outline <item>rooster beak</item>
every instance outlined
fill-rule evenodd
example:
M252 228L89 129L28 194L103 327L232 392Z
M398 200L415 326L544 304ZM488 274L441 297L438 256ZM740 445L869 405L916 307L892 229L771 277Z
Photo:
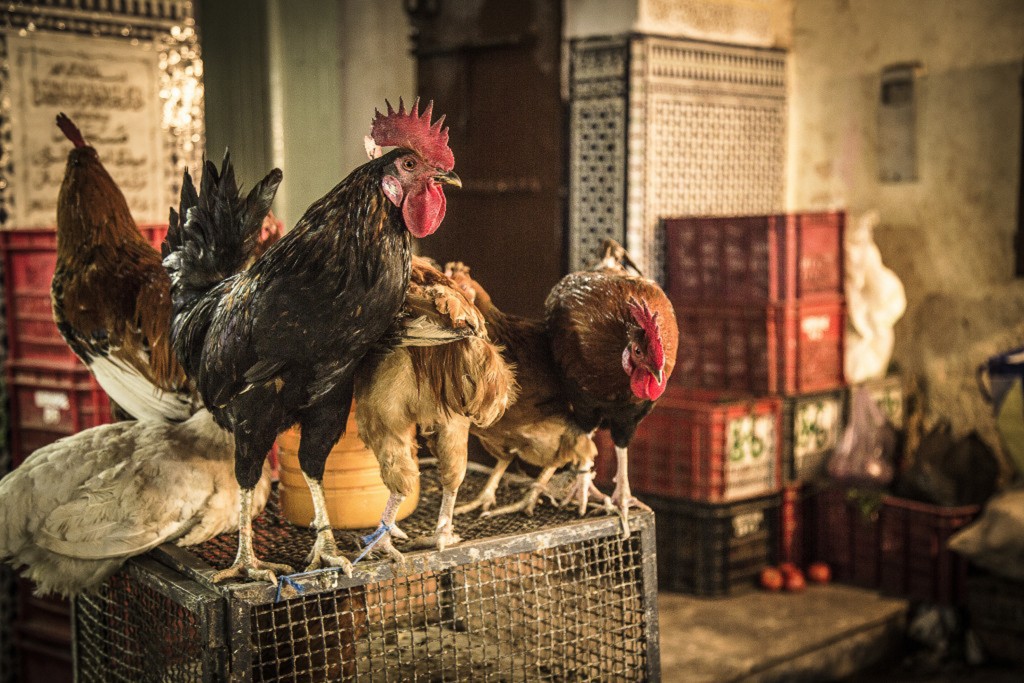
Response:
M462 182L458 175L453 171L437 175L433 178L440 183L447 184L460 188L462 188Z
M663 368L658 368L653 374L655 378L658 385L661 386L664 381L664 372Z

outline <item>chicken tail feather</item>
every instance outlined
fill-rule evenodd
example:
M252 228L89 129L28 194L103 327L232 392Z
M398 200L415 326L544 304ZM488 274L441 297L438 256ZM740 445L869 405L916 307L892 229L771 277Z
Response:
M80 131L68 116L61 111L56 118L56 124L67 139L73 143L76 148L79 148L87 146Z
M479 337L472 337L459 341L434 347L412 347L408 349L418 384L433 392L436 403L448 414L462 415L484 428L497 421L515 400L518 392L513 368L502 358L499 347Z

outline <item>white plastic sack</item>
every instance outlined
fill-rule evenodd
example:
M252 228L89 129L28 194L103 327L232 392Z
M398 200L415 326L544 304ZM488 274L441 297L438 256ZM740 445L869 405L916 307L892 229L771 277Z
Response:
M856 383L886 375L895 342L893 327L906 310L906 297L903 284L895 273L883 265L880 252L872 234L880 219L877 211L869 211L847 229L845 240L845 288L847 300L848 322L846 340L845 371L847 382Z

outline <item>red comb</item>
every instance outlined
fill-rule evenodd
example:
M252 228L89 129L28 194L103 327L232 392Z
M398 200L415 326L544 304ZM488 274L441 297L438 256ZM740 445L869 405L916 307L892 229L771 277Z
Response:
M661 332L657 312L652 312L645 301L638 301L634 298L630 297L628 305L631 314L635 321L644 331L648 340L648 352L654 362L663 363L663 350L661 338Z
M414 150L430 163L448 172L454 168L454 156L448 145L448 128L441 128L444 118L443 114L432 126L430 121L433 104L432 100L423 112L419 113L419 99L418 96L407 113L401 98L399 109L396 113L390 102L386 101L387 115L382 115L377 109L371 130L371 137L377 145L382 147L395 146L408 148Z

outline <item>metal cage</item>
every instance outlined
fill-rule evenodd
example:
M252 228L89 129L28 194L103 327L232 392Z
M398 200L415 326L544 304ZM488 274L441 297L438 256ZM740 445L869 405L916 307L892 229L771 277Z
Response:
M577 518L574 512L544 505L531 518L520 515L492 518L460 517L456 526L464 542L443 551L407 552L407 570L377 559L360 562L351 580L338 571L293 576L295 589L260 583L212 584L210 576L233 559L237 541L232 533L187 550L168 545L130 563L97 593L78 598L74 616L76 674L79 681L363 681L624 681L657 680L659 671L654 522L651 512L631 516L632 536L622 539L618 517ZM275 495L254 528L257 552L264 559L302 567L314 533L280 519ZM435 469L423 469L421 505L401 526L411 537L432 532L441 493ZM460 492L468 499L483 487L484 476L470 472ZM355 548L355 533L336 531L340 548ZM503 485L498 503L510 502L524 491Z

